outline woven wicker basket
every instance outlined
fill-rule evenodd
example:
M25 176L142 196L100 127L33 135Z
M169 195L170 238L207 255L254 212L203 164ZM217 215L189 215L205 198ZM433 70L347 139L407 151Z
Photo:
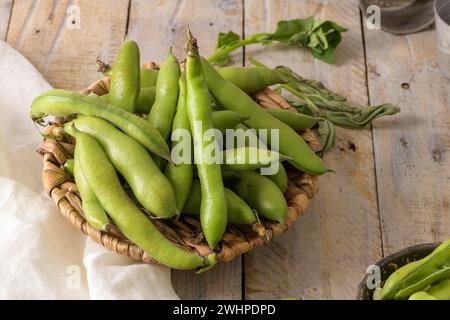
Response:
M42 177L44 187L57 206L61 214L76 228L106 248L110 250L146 263L158 263L137 246L128 240L115 228L107 232L96 230L85 220L77 187L72 176L62 169L62 165L69 159L73 158L74 148L74 140L60 129L66 119L56 119L55 123L47 125L44 130L45 139L38 150L43 156L43 166ZM289 181L288 189L285 195L288 205L288 211L285 223L281 224L269 221L261 221L266 230L264 238L258 233L257 229L251 226L228 226L218 249L216 249L219 261L225 262L230 261L281 234L307 209L309 202L319 191L317 178L301 172L286 164ZM170 240L192 252L205 256L212 252L205 240L201 231L200 221L196 218L189 216L182 216L177 220L153 220L157 228ZM295 110L285 100L268 88L253 95L263 108L281 108ZM85 94L93 93L100 95L107 93L109 88L109 77L103 78L81 92ZM317 151L322 148L311 131L308 130L300 133L312 148Z

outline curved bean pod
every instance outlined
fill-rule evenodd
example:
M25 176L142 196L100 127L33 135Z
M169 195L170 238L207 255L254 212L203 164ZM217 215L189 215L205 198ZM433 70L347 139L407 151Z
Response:
M382 290L381 299L403 299L408 297L413 293L425 289L427 286L439 281L450 277L450 240L447 240L440 245L429 255L419 260L410 263L400 268L392 274L386 281Z
M244 224L249 225L257 222L256 216L252 210L241 198L228 188L225 188L225 196L227 200L228 208L228 222L234 224ZM199 215L202 196L200 183L198 180L194 180L191 187L190 192L184 207L182 213L186 214L195 215Z
M224 170L247 171L269 166L274 162L279 162L291 159L275 151L270 150L251 147L239 147L234 149L229 149L222 151L223 163L222 167Z
M73 176L74 174L74 159L69 159L64 163L63 168L65 171Z
M85 178L83 173L80 167L80 161L76 147L75 153L74 174L75 181L81 197L84 216L89 224L94 228L98 230L107 231L110 229L110 223L107 215L104 209L98 200L95 194L92 190Z
M140 114L147 114L149 113L154 102L155 101L156 89L154 86L150 86L152 87L147 87L141 88L138 99L137 99L134 112ZM99 96L101 100L107 103L109 102L109 94L107 94Z
M178 61L172 53L172 49L170 49L167 59L160 69L157 80L155 101L150 111L148 120L161 134L165 140L168 140L171 132L173 120L176 112L179 89L178 81L180 76L180 69Z
M256 210L260 215L266 218L280 223L284 223L288 209L286 201L283 194L275 183L269 179L254 172L250 171L240 171L235 173L239 176L239 180L233 189L251 208Z
M268 141L270 141L270 129L278 129L280 138L279 143L279 148L280 152L292 158L290 161L295 167L307 173L314 175L320 175L330 171L324 165L321 159L311 150L307 144L294 130L268 113L263 109L244 92L234 85L226 80L202 57L202 65L204 74L210 91L223 107L229 110L235 111L249 117L244 123L250 127L257 129L268 129Z
M236 126L248 118L236 112L228 110L222 110L218 111L214 111L212 114L212 119L214 127L215 128L219 130L224 134L226 133L226 129L232 129L236 127Z
M156 69L144 68L140 67L140 86L141 88L152 87L156 85L158 73L160 71ZM107 76L111 77L113 72L113 68L105 63L99 60L97 62L100 66L99 71L103 73L106 77Z
M147 210L158 217L165 218L170 218L174 216L178 213L175 203L175 194L173 189L166 177L161 173L144 147L135 140L117 129L112 125L106 121L99 118L86 116L80 116L72 122L77 130L88 134L94 137L100 144L115 168L120 172L127 182L139 203Z
M411 295L408 300L440 300L435 297L424 291L420 291Z
M299 113L294 112L282 109L266 109L267 112L293 129L294 131L299 131L312 128L315 125L320 121L320 119Z
M245 92L249 94L259 91L268 87L276 84L285 83L285 81L280 77L278 72L269 68L257 67L226 67L218 69L218 71L223 78L232 83Z
M140 70L139 66L140 62L140 57L139 48L135 41L127 40L117 55L111 77L109 93L109 97L110 103L123 109L129 112L134 112L137 99L139 95L140 87Z
M187 107L194 144L194 154L197 165L198 173L202 189L202 197L200 215L200 219L204 235L210 247L214 249L222 238L225 231L227 223L227 204L223 184L221 168L219 164L209 164L207 158L207 149L210 142L203 139L205 131L213 128L212 118L212 114L208 89L203 75L201 62L196 41L189 32L189 40L187 46L186 77L187 87Z
M176 205L180 213L183 208L190 191L193 177L193 166L191 162L189 163L183 163L175 165L171 163L167 164L164 171L165 175L171 184L175 191ZM179 86L180 90L179 94L177 111L173 123L173 128L172 133L179 129L183 129L190 133L190 125L186 107L186 81L185 74L182 73L179 80ZM178 145L179 141L174 141L172 144L172 149Z
M266 177L273 181L280 189L283 194L287 191L288 183L288 177L286 172L284 166L280 163L278 172L274 175L267 175Z
M39 96L33 101L31 109L31 116L34 121L43 118L47 113L56 116L67 116L75 114L81 114L99 117L110 122L135 139L143 145L148 150L165 159L170 160L170 152L167 144L159 132L147 121L135 115L102 101L99 97L94 95L84 96L78 93L63 90L53 89Z
M140 83L141 89L143 88L152 87L156 86L158 74L159 74L159 70L155 69L141 68L140 71L140 77L141 81Z
M161 263L176 269L189 270L201 267L213 260L207 257L205 259L199 256L179 247L166 238L153 224L147 216L139 210L123 189L114 168L107 157L102 148L95 139L84 133L78 132L76 136L81 167L83 173L102 206L104 207L115 224L124 235L127 238L145 251L152 257Z
M449 279L443 280L437 283L432 285L430 289L427 292L434 297L440 300L450 300L450 277Z

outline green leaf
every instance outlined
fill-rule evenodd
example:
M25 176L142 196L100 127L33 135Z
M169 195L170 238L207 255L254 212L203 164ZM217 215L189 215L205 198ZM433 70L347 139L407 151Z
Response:
M313 27L315 22L313 17L309 17L304 19L299 19L287 20L279 21L277 27L276 31L270 36L272 40L278 41L286 45L297 45L301 47L306 47L308 43L308 37Z
M231 31L227 32L229 33L224 33L220 32L218 36L218 38L216 46L216 51L218 51L222 50L239 42L241 37L237 34ZM213 64L221 66L225 66L231 62L231 58L229 54L225 54L213 62Z
M336 139L336 130L334 124L327 120L323 120L319 122L318 130L319 138L319 139L323 147L323 149L318 153L321 157L332 148L334 147Z
M346 111L330 111L326 113L325 118L337 125L345 128L354 129L361 129L366 127L374 120L380 117L389 115L393 115L400 112L400 107L390 104L384 104L377 106L370 106L362 108L354 108L352 112Z
M240 36L237 34L231 31L227 32L229 33L224 33L220 32L218 36L218 40L217 42L216 49L219 49L226 46L230 46L232 44L236 43L240 41Z

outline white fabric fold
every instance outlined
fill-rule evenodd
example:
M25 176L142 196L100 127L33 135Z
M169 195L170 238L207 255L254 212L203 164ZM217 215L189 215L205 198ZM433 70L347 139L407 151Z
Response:
M170 281L170 270L164 266L143 264L108 251L73 228L57 210L53 202L43 191L41 179L42 161L36 150L42 138L29 117L30 106L34 98L51 87L29 61L5 42L0 41L0 225L0 299L178 299Z

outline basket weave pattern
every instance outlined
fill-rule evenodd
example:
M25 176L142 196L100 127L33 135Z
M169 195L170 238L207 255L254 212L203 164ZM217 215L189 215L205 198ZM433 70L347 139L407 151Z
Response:
M61 167L67 160L73 158L74 150L74 142L72 138L64 133L61 129L64 119L56 119L56 123L47 126L44 131L44 139L38 151L43 155L43 166L42 177L44 187L57 206L61 214L76 228L106 248L110 250L146 263L158 263L137 246L128 240L115 227L108 232L95 230L84 218L79 192L72 176L66 173ZM265 236L261 237L253 226L239 226L229 225L217 251L219 260L225 262L245 253L283 233L308 208L309 202L319 191L317 178L299 171L287 165L286 170L288 174L289 182L288 189L285 195L288 205L288 211L286 220L284 224L268 221L261 221L266 230ZM196 218L188 216L182 216L177 220L152 220L157 228L170 240L190 251L206 256L212 252L205 240L201 231L200 221ZM274 108L293 109L283 99L270 89L266 89L253 96L263 108ZM100 95L107 93L109 88L109 77L105 78L96 82L81 92L85 94L94 93ZM320 150L320 145L311 131L307 130L300 133L313 150Z

